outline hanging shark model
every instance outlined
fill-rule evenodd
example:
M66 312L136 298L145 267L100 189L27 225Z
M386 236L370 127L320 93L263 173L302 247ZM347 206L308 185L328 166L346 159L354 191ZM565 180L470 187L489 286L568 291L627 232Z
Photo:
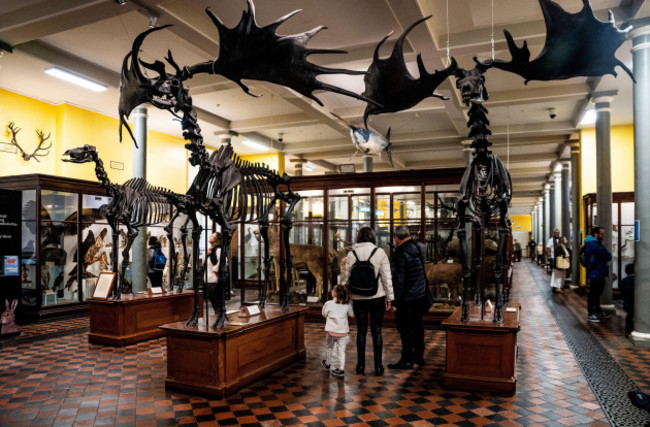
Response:
M394 168L390 148L393 144L389 142L391 129L389 128L385 137L379 133L368 129L354 126L341 117L334 113L330 113L350 128L350 135L353 143L357 151L355 153L352 157L354 158L359 151L365 154L377 155L381 160L381 152L385 150L390 166Z

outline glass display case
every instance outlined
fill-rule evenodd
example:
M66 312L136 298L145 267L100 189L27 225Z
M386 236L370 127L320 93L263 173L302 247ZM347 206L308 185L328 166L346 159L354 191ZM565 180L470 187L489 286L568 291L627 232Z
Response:
M618 289L618 280L625 277L625 266L634 263L635 252L634 237L634 192L620 192L611 194L613 199L612 208L612 272L616 275L611 282L614 289ZM595 193L591 193L584 196L583 200L585 216L585 235L589 235L591 230L594 225L599 225L598 220L597 197Z
M292 302L319 305L328 298L329 291L341 280L341 262L355 242L357 231L364 226L372 227L377 232L377 243L392 259L393 249L393 229L399 225L406 225L413 236L427 245L427 270L460 270L457 253L459 244L455 234L455 209L458 188L464 168L428 170L292 177L292 189L303 197L294 212L294 225L290 235L295 270L292 279ZM254 280L256 275L261 281L263 247L258 240L249 239L250 244L241 247L240 255L249 265L241 268L246 274L243 286L252 290L245 293L246 300L256 300L260 283ZM438 311L447 313L456 306L459 283L447 283L450 277L457 279L455 274L448 275L432 284ZM271 240L278 237L269 233L271 253L274 257L274 270L279 267L276 255L282 245ZM246 234L254 233L258 225L244 225L240 231ZM269 294L278 288L272 279ZM444 263L449 265L434 267L435 263ZM271 279L276 276L273 270Z
M113 270L112 251L118 250L118 268L122 261L122 250L125 245L126 229L121 227L116 249L113 245L110 227L101 212L101 207L110 202L103 188L96 182L36 174L16 176L0 177L0 188L23 191L22 219L22 242L21 273L23 313L31 317L37 317L68 313L86 309L85 301L93 292L99 272ZM166 257L170 260L170 245L164 227L166 223L159 226L148 227L143 237L147 239L151 236L158 237ZM177 240L176 251L182 259L181 235L180 228L185 220L180 218L174 223L173 238ZM173 279L168 261L163 277L164 286L169 287ZM187 244L191 255L191 229L190 225ZM191 269L184 281L188 287L191 282ZM127 281L131 276L130 265L126 272ZM201 255L206 250L203 244ZM205 221L207 228L212 226ZM207 238L207 231L202 237Z

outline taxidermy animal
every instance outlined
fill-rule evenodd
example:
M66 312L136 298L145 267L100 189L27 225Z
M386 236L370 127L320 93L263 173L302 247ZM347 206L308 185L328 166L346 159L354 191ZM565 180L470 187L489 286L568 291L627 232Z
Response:
M375 131L364 128L357 127L352 125L344 119L334 113L330 113L349 127L352 141L357 151L355 151L354 158L359 151L365 154L370 154L378 156L381 160L381 154L384 150L392 168L393 164L390 147L393 145L389 142L391 129L389 128L385 137Z
M52 290L56 291L60 288L64 278L63 276L63 272L60 272L55 279L54 284L53 282Z
M322 246L310 244L291 244L291 251L294 264L304 264L316 280L316 295L320 300L323 290L323 265L324 251ZM270 249L270 253L273 259L275 275L275 292L279 291L280 287L280 274L277 273L281 271L279 259L280 247L280 235L277 224L269 227L268 237ZM329 248L327 255L326 265L330 266L337 261L338 256L336 250Z
M28 161L32 158L38 162L40 162L39 157L47 156L52 145L51 141L45 145L44 145L51 135L49 132L46 137L42 130L37 130L36 133L39 140L37 147L32 153L28 153L17 143L16 137L21 128L17 127L14 122L10 122L7 126L11 133L12 137L10 144L16 147L20 152L23 160Z
M5 335L5 334L20 333L22 328L16 324L15 319L15 310L18 304L18 300L14 299L10 306L9 300L5 300L6 307L6 311L2 313L0 322L1 324L0 334Z
M441 298L450 298L455 299L460 293L462 278L462 265L459 263L448 263L443 261L439 263L426 263L425 268L425 272L428 284L434 288L434 296ZM444 288L446 288L446 292L442 292Z

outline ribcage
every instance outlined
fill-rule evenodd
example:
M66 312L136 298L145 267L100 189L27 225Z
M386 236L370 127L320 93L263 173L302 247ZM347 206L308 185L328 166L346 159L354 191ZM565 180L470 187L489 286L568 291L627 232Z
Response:
M127 193L127 198L129 205L129 221L132 227L137 228L143 226L158 224L169 221L170 217L170 197L175 194L165 188L151 186L144 178L135 178L126 182L124 186Z

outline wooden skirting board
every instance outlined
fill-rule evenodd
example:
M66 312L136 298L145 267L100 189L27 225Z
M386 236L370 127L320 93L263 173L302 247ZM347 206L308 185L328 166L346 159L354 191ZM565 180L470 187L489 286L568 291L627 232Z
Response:
M500 393L514 395L516 391L516 381L515 370L517 351L517 334L520 328L519 319L520 308L518 304L509 304L510 311L504 310L504 324L497 324L492 321L493 313L488 313L484 320L480 320L480 312L479 307L472 305L469 322L461 322L461 308L457 309L443 324L447 331L446 360L446 370L443 377L444 387L448 389Z
M165 383L167 388L188 393L218 397L230 395L246 385L283 367L305 357L304 328L305 307L291 306L289 312L283 312L277 307L266 307L261 314L247 318L239 318L236 313L228 316L228 321L223 329L214 329L206 326L202 318L197 326L187 327L182 321L161 326L166 333L167 347L167 377Z
M158 327L166 323L189 320L192 312L194 301L194 293L191 289L179 294L170 292L163 294L131 294L125 295L119 300L103 300L93 299L89 300L90 310L90 331L88 336L89 342L93 343L123 346L158 337L165 336L165 332Z

